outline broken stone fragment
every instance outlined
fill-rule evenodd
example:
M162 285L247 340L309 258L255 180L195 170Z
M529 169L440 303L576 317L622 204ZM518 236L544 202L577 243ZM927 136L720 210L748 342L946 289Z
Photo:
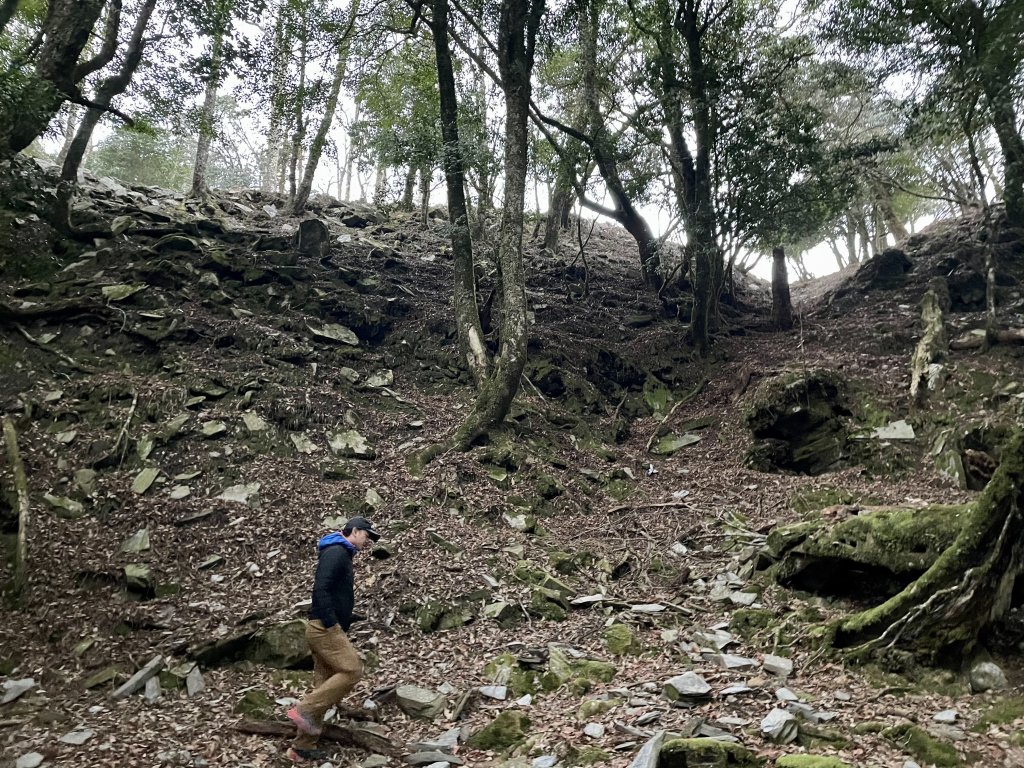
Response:
M769 654L765 654L762 666L763 672L785 678L792 674L793 670L793 662L787 658Z
M15 700L36 686L33 678L23 678L25 679L8 680L3 683L3 695L0 699L0 705L7 704Z
M432 719L443 712L447 702L446 697L441 693L411 685L401 685L395 689L396 701L400 709L410 716L425 719Z
M343 458L355 458L367 460L372 460L376 458L376 452L368 443L365 437L355 430L347 430L343 432L328 435L329 446L334 454Z
M136 476L132 484L132 490L136 495L141 495L146 493L160 474L161 470L157 467L147 467L139 472Z
M121 547L121 552L132 554L137 554L150 549L150 540L148 528L143 528L124 541Z
M143 688L148 680L157 675L164 666L164 660L162 656L158 655L153 658L141 669L132 676L128 681L118 688L110 695L112 699L117 700L122 699Z
M709 697L712 689L710 685L699 675L691 671L681 674L665 682L663 691L665 696L672 701L689 700Z
M762 721L760 727L763 734L772 741L778 744L788 744L796 740L799 734L798 722L795 716L786 710L775 708Z

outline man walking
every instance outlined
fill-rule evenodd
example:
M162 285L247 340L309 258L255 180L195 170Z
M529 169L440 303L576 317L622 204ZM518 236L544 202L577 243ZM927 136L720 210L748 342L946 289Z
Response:
M298 733L287 756L295 762L323 759L326 755L316 748L325 713L348 695L362 676L362 664L347 635L352 619L354 604L353 557L361 550L380 539L380 534L369 520L363 517L354 517L347 522L343 530L323 536L318 543L318 561L312 593L312 603L305 635L314 659L313 690L287 712L287 716L296 726Z

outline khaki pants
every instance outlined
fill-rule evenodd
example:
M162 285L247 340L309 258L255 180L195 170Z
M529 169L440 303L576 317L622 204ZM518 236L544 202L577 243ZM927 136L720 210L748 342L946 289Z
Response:
M320 727L326 712L346 697L362 677L362 664L354 647L339 624L325 630L320 620L312 620L307 625L305 633L314 661L313 690L298 703L299 711ZM314 748L318 738L300 732L293 743L296 748Z

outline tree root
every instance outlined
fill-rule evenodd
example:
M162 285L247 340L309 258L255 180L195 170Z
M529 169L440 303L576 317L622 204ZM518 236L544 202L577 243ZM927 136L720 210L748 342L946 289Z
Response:
M346 747L355 747L373 753L396 757L401 756L403 749L385 737L365 729L345 724L325 724L320 738L334 742ZM257 720L246 718L234 725L235 730L250 734L289 737L295 736L295 728L292 724L276 721Z

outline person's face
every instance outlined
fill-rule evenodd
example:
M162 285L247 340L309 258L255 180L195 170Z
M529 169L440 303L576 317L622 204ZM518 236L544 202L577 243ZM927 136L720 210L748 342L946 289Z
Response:
M372 542L368 532L362 529L354 529L348 538L351 544L358 550L362 550L370 546Z

